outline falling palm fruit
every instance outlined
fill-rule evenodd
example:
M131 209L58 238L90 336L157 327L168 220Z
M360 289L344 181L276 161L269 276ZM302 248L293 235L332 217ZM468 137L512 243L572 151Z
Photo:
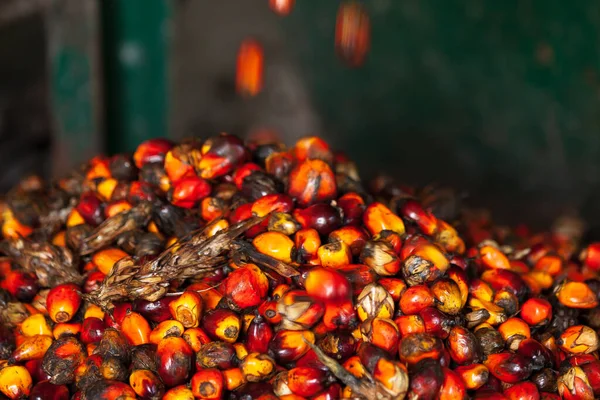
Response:
M335 48L340 58L351 67L356 67L361 66L364 62L370 47L370 19L363 5L355 1L342 2L338 10L336 23L335 40Z
M249 38L243 41L239 49L237 57L236 82L236 90L241 95L251 97L255 96L262 90L263 82L264 58L263 46L255 39Z

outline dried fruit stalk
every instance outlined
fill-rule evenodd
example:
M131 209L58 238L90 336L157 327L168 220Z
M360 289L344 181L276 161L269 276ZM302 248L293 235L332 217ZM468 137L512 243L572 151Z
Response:
M95 229L90 235L83 239L80 250L80 255L85 255L90 254L112 243L120 234L137 229L148 224L151 217L152 206L147 202L143 202L128 210L117 214L107 219Z
M176 244L176 250L170 247L155 259L142 265L138 265L134 259L130 257L125 258L116 263L111 272L107 275L100 288L85 297L89 301L96 304L106 310L112 310L114 301L129 299L142 299L150 301L155 301L167 294L170 283L175 280L184 280L212 270L226 262L226 254L230 249L233 240L244 232L262 221L265 217L254 217L237 224L210 237L205 236L215 221L189 239Z
M41 286L48 287L52 287L64 283L81 283L82 277L76 268L77 263L74 260L73 253L68 249L64 247L56 246L48 242L41 242L20 238L8 240L0 243L0 250L9 256L25 270L36 274Z

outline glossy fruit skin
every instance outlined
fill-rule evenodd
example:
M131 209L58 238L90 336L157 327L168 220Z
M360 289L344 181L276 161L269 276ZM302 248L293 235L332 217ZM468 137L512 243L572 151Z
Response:
M160 379L152 371L140 369L132 372L129 378L130 385L136 393L139 396L144 399L161 399L165 391L164 386Z
M25 397L29 395L32 387L32 380L30 375L26 368L21 366L8 366L0 370L0 392L11 399L17 399Z
M172 387L186 383L189 376L192 370L192 363L193 351L184 339L177 337L166 337L159 342L157 349L157 354L160 361L159 363L158 374L167 387Z
M514 354L504 352L500 353L492 354L484 361L484 364L489 370L492 375L504 382L509 383L517 383L528 378L530 376L532 369L531 365L528 359L518 354Z
M52 288L48 294L46 301L46 304L50 317L54 322L59 323L68 322L75 315L81 304L81 297L79 293L79 288L73 284L64 284Z
M67 387L63 385L55 385L47 381L43 381L36 384L32 389L30 394L29 399L36 400L69 400L70 398L69 391Z

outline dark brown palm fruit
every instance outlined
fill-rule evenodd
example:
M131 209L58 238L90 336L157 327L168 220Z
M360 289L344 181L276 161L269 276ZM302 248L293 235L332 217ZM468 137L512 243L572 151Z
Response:
M157 347L155 344L149 343L136 346L131 349L131 359L132 361L131 365L133 369L148 370L155 372L158 370L157 357L156 351Z
M76 338L72 336L64 336L54 341L47 351L43 359L42 366L43 370L51 377L50 382L57 385L69 384L73 382L75 377L75 368L86 359L87 351L83 344Z
M496 330L492 328L482 328L475 331L475 335L479 341L482 350L485 356L489 356L488 355L501 352L504 348L504 341L500 333Z
M215 341L204 345L196 355L196 364L197 368L218 368L223 370L231 368L237 365L238 361L234 347L229 343L219 341Z

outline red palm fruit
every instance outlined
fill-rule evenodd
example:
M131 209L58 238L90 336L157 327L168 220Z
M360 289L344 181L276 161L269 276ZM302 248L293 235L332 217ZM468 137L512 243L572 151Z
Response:
M204 142L201 149L202 157L195 165L195 169L203 179L213 179L230 173L239 165L245 161L248 155L243 143L241 139L233 135L226 134L222 134L210 138Z
M73 383L75 376L75 368L85 360L87 352L83 344L74 337L70 336L66 336L54 341L43 358L42 367L45 372L51 375L50 382L54 384L68 384Z
M146 399L161 399L165 390L164 385L156 374L149 370L139 369L132 372L129 378L130 385L139 397Z
M86 180L90 181L95 180L99 178L110 178L111 174L109 166L109 159L105 156L94 156L89 162L89 167L86 173Z
M352 286L344 274L332 269L320 267L316 267L303 274L304 282L304 286L307 294L317 300L327 302L337 302L346 301L350 299L352 295Z
M194 351L197 352L201 349L201 347L211 341L210 337L207 335L205 331L200 328L190 328L185 330L182 336Z
M534 383L528 382L523 382L514 385L504 391L504 395L510 400L539 400L540 397L538 389Z
M237 309L243 309L259 305L265 298L268 292L269 286L268 280L265 274L254 264L246 264L246 265L230 273L223 283L221 289L230 304Z
M275 359L281 363L288 363L299 359L308 352L310 348L306 342L315 343L315 336L313 332L309 331L299 331L281 330L276 332L273 338L269 344L270 353L274 355Z
M339 7L336 18L335 43L336 52L341 59L350 67L356 67L360 66L364 63L370 47L370 19L363 5L356 1L344 1Z
M440 360L443 345L441 340L434 336L424 333L414 333L403 337L400 343L399 350L400 359L410 365L415 365L420 361L426 359Z
M424 209L421 204L414 200L408 200L401 206L401 213L404 218L410 220L416 224L425 235L431 236L436 233L437 225L437 219L432 213Z
M503 382L508 383L516 383L526 379L531 375L532 367L529 360L519 354L513 354L506 352L500 352L502 353L490 354L484 362L484 365L489 369L490 373Z
M121 324L126 315L132 311L133 311L133 304L126 302L122 303L116 303L112 311L112 315L106 313L104 317L104 321L107 326L111 328L119 329L121 328Z
M408 315L418 314L422 310L427 307L432 307L435 303L435 298L429 288L424 285L418 285L407 288L404 292L400 300L399 306L403 314Z
M585 282L566 282L559 287L556 295L560 303L565 306L570 308L585 309L597 308L598 302L597 296Z
M405 336L412 333L425 333L425 327L423 321L419 315L404 315L397 317L394 321L398 327L401 337Z
M225 382L224 381L223 375L218 369L199 369L193 376L191 380L191 389L194 396L198 399L208 399L206 400L215 399L213 400L221 399L224 391Z
M82 394L82 398L85 399L112 400L134 400L137 398L134 390L126 383L113 380L107 380L101 379L92 384L84 389Z
M35 359L39 359L43 358L53 341L52 337L45 335L35 335L30 337L26 337L16 348L12 353L9 359L9 363L13 364Z
M247 350L250 352L267 353L271 339L272 339L274 334L270 325L260 316L256 316L250 324L246 333L247 338L246 343Z
M290 14L295 4L295 0L269 0L269 6L271 10L275 13L280 16L286 16Z
M204 221L210 222L222 217L225 213L225 209L226 205L224 201L216 197L207 197L202 200L200 208L201 208L201 215Z
M227 391L232 391L239 388L247 382L240 367L233 368L227 369L222 372L225 383L225 387Z
M551 368L553 365L553 356L551 352L539 342L534 339L528 338L530 339L525 339L520 342L517 352L529 360L530 363L533 370L539 370L543 368Z
M393 321L389 319L376 317L365 321L361 325L360 329L363 341L368 342L390 353L395 353L398 347L398 344L400 339L398 327Z
M406 290L407 286L405 282L401 279L397 278L382 278L378 280L378 284L384 288L389 294L395 302L399 301L403 292Z
M519 318L514 317L510 318L504 322L498 327L498 331L502 336L509 348L514 351L519 347L519 343L523 340L529 338L531 334L529 326L526 322Z
M245 378L249 382L259 382L270 378L275 371L275 361L265 354L253 353L249 353L242 361L240 364L240 368Z
M192 363L193 351L184 339L179 337L166 337L160 341L157 347L157 354L159 362L158 374L167 387L172 387L186 383L189 376L192 370Z
M596 331L585 325L577 325L573 326L570 326L561 333L558 343L562 350L569 354L588 354L597 350L599 346L599 339Z
M131 203L135 205L143 201L153 201L157 199L156 191L155 187L146 182L135 181L130 183L129 188L126 199Z
M258 311L261 316L272 325L276 325L280 323L283 317L278 313L277 308L277 301L271 300L267 300L259 305Z
M200 149L198 147L198 143L193 142L188 144L181 144L174 147L165 154L164 159L164 169L166 174L171 182L176 182L185 177L191 177L196 176L193 165L192 164L194 160L201 157Z
M57 385L53 384L48 381L43 381L38 383L33 387L29 396L29 399L36 400L69 400L70 396L68 388L64 385Z
M251 209L252 214L258 216L265 216L271 213L276 212L287 213L293 210L293 200L288 196L284 194L275 193L277 194L269 194L258 199L252 204Z
M282 317L281 329L300 330L308 329L317 323L323 315L324 311L323 304L309 296L306 291L298 290L290 290L283 295L279 300L277 304L277 311Z
M297 200L298 204L302 207L306 207L313 204L321 202L326 202L335 198L337 191L335 176L333 172L327 163L323 161L315 159L316 160L306 160L295 167L290 173L289 178L288 194Z
M317 231L313 229L301 229L296 232L295 237L296 256L297 260L300 264L311 264L309 265L321 264L318 255L318 250L321 245L321 240Z
M327 355L337 360L342 362L344 361L354 354L357 348L357 344L358 340L353 337L352 334L345 332L333 332L328 333L319 340L318 345ZM323 364L319 363L315 368L323 369Z
M181 385L168 390L163 396L163 400L195 400L193 392L187 386Z
M135 346L148 343L151 331L151 328L149 324L143 316L136 312L131 311L122 319L121 328L123 333L131 344Z
M329 146L323 139L315 136L310 136L299 139L291 150L291 153L298 162L302 162L308 159L318 159L331 164L334 158Z
M373 371L373 378L382 385L393 398L403 398L408 391L409 381L408 373L406 367L402 364L396 361L391 361L382 357L377 362Z
M341 216L339 210L328 204L315 204L303 209L298 208L294 210L293 215L296 221L304 228L314 228L321 236L326 236L341 226L342 222Z
M13 365L14 366L7 366L0 370L0 392L8 398L13 399L19 399L27 397L30 394L32 386L32 379L29 373L25 367Z
M308 397L315 395L324 389L324 383L326 375L321 370L313 368L303 367L299 367L291 369L287 372L288 384L289 389L295 394L299 396Z
M561 398L560 396L554 393L542 392L540 392L540 400L560 400Z
M478 389L475 394L474 399L479 400L483 399L488 400L507 400L507 399L504 395L499 392L488 389Z
M352 192L344 194L337 199L338 206L342 209L344 218L344 226L350 226L359 225L362 221L362 215L364 211L365 207L365 203L363 198L359 194Z
M263 86L264 54L262 45L257 41L251 38L247 38L242 42L238 51L236 71L236 89L239 94L243 96L253 97L261 91Z
M563 271L563 262L562 258L556 255L544 255L537 260L534 266L534 271L540 271L545 272L554 277L559 274Z
M353 328L358 323L358 319L352 301L346 301L344 302L335 304L333 303L326 303L323 318L324 327L327 331L331 331L339 329L346 329Z
M169 199L173 205L183 208L187 208L189 209L194 207L203 199L209 195L212 189L209 183L203 179L195 176L193 177L184 177L172 185L172 189L169 193Z
M421 310L420 310L418 314L421 318L424 326L425 332L431 334L440 338L441 339L445 339L449 336L451 328L453 324L452 319L447 315L440 311L436 308L432 307L427 307Z
M483 245L479 250L479 254L482 262L487 268L498 269L511 269L511 264L507 257L499 248L492 245Z
M402 248L402 240L401 236L397 233L392 231L387 230L383 230L378 234L373 236L374 241L382 240L388 243L391 247L395 254L399 254Z
M466 303L468 299L469 290L468 279L465 270L455 265L451 264L450 268L447 270L447 274L448 278L455 282L459 289L461 296L461 303L463 307Z
M460 326L454 326L450 331L447 343L447 346L451 359L458 364L464 365L479 362L481 358L481 351L478 340L475 335L465 328Z
M136 300L132 306L132 310L139 313L146 319L153 322L159 323L168 320L172 317L170 312L169 305L176 297L170 296L166 296L154 302L150 302L146 300Z
M369 238L365 230L359 227L355 226L344 226L338 229L337 229L330 233L328 238L329 242L333 242L338 241L344 242L350 249L352 254L356 256L360 254L366 242Z
M581 399L593 399L594 395L593 390L585 373L580 367L570 367L567 371L560 375L557 382L558 392L562 399L572 400Z
M150 343L157 344L164 338L168 336L174 336L181 337L185 329L182 323L176 320L167 320L160 323L154 327L151 332L149 338Z
M55 325L53 329L52 336L56 339L65 336L73 335L73 336L77 335L81 333L82 323L60 323Z
M370 204L365 210L363 216L363 223L372 235L376 235L385 230L389 230L397 233L400 235L404 235L405 229L402 219L395 214L387 207L384 204L375 202Z
M48 294L46 302L49 316L54 322L59 323L67 322L72 319L75 314L78 310L81 304L81 295L77 286L73 284L63 284L52 288Z
M92 192L86 192L82 194L76 207L77 211L85 221L87 223L94 226L99 225L104 219L104 212L102 204L99 198Z
M430 399L435 399L442 385L444 378L442 368L437 361L430 359L425 359L415 365L411 371L411 375L409 391L409 398Z
M592 388L595 395L598 396L600 393L600 361L595 360L580 366L588 379L589 383Z
M251 163L246 163L242 165L234 171L233 176L233 180L238 190L242 190L242 185L246 177L250 175L255 171L260 171L263 169L259 165L249 162Z
M368 240L365 244L360 254L360 258L362 262L370 267L378 274L382 276L394 276L401 270L402 263L392 247L387 241L381 240Z
M314 368L322 370L326 372L328 371L328 367L323 364L319 359L315 352L311 349L294 363L296 367L307 367Z
M596 242L590 244L584 249L580 252L579 258L585 266L595 271L600 271L600 243Z
M441 249L437 245L430 243L420 243L414 248L411 255L403 261L402 270L405 280L410 286L434 281L443 275L450 266L449 261Z
M97 266L100 271L106 275L110 273L114 265L120 260L124 258L130 256L125 252L118 248L110 248L110 247L99 251L94 254L92 258L93 263Z
M186 328L198 327L203 313L203 304L202 299L198 293L194 291L186 290L179 296L169 303L169 309L173 318L181 323Z
M84 293L88 294L94 291L98 290L106 275L100 271L92 271L86 278L83 288Z
M463 382L461 377L455 372L448 368L444 367L442 369L444 376L443 382L438 395L437 399L442 400L462 400L466 398L467 394L464 382Z
M32 274L21 271L8 271L4 276L0 283L0 287L6 290L19 301L24 302L30 302L35 296L39 289L39 286L36 277Z
M280 232L266 232L260 234L253 239L253 244L259 252L272 257L280 261L287 263L291 262L294 251L294 242L286 235Z
M368 285L376 281L378 277L376 273L371 268L366 265L362 264L348 264L348 265L341 267L335 269L344 274L351 284L354 289L353 294L357 295Z
M227 309L216 309L205 313L202 322L202 329L214 340L222 340L226 342L233 343L236 341L239 335L241 327L241 318L234 312Z
M164 162L166 153L173 147L173 143L166 139L156 138L154 139L150 139L140 144L137 148L133 156L136 167L140 169L147 163L160 163Z
M203 346L196 355L196 368L218 368L222 370L234 367L237 362L236 348L232 344L220 341L216 342L211 342Z
M81 340L84 344L95 343L100 341L106 327L105 323L101 319L94 317L89 317L84 319L82 326L81 336Z
M51 376L43 370L42 365L43 363L43 359L37 359L33 360L26 361L24 365L29 372L34 382L38 382L50 380Z
M488 368L481 364L472 364L470 365L457 367L454 370L462 379L464 383L467 390L474 390L478 389L484 385L487 381L489 377L489 372Z
M528 292L528 288L521 277L512 271L500 269L494 269L483 272L480 278L491 286L493 290L497 291L502 290L508 290L515 294L520 301L523 301Z
M332 383L334 384L329 385L326 389L315 396L312 397L311 400L333 400L338 399L340 398L342 393L342 389L341 385L337 383Z

